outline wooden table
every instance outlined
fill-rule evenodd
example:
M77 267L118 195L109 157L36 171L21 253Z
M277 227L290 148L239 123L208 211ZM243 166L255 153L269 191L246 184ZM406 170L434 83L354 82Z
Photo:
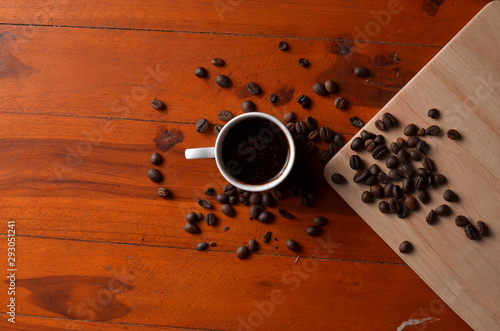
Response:
M319 142L310 164L316 177L314 206L302 207L299 197L286 197L277 204L296 216L292 221L279 217L271 225L248 220L248 207L239 204L236 217L224 217L212 197L219 223L211 227L201 222L201 233L194 236L183 231L184 216L190 211L207 213L196 204L209 186L220 192L225 183L212 160L184 160L184 149L214 145L213 124L223 124L216 116L223 108L239 114L241 101L251 99L260 110L279 117L291 110L302 119L310 115L348 140L358 129L348 123L354 115L366 122L448 42L489 1L358 0L269 2L260 0L172 1L62 0L45 3L22 0L4 0L0 9L1 25L0 53L1 197L1 263L5 281L0 286L2 308L0 329L30 330L280 330L349 330L370 329L393 330L410 322L419 323L407 330L463 330L469 327L321 180L322 166L315 155L327 145ZM148 180L149 155L159 151L166 160L159 168L165 176L164 184L174 195L166 200L155 195L158 185ZM341 111L333 108L333 97L313 96L312 83L335 79L350 107ZM260 242L260 250L244 261L237 259L233 251L254 237ZM318 214L330 220L320 238L307 237L305 229ZM231 77L234 87L224 90L216 85L213 78L221 72ZM301 94L310 95L314 103L309 110L301 109L294 99ZM201 118L207 118L213 127L204 134L196 133L194 123ZM299 255L286 249L285 240L293 238L303 246ZM263 88L261 96L250 96L245 87L252 80ZM372 72L369 78L357 78L352 72L356 66L365 66ZM149 102L157 97L167 104L165 112L152 109ZM194 76L195 67L207 67L211 77L202 80ZM194 250L199 241L216 242L206 253ZM224 58L226 66L218 69L210 64L213 57ZM264 245L262 235L271 230L276 240ZM312 63L306 70L296 62L302 56ZM281 101L272 106L266 99L275 92ZM276 47L282 39L291 47L284 53ZM14 297L15 309L6 306Z

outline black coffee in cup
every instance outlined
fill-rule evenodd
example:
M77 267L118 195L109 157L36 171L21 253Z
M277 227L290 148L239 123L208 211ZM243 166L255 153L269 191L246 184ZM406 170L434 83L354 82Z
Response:
M227 134L224 140L221 153L223 162L225 167L234 178L243 183L253 185L260 185L271 181L280 175L287 164L290 150L286 136L278 126L269 120L260 118L250 118L235 124Z

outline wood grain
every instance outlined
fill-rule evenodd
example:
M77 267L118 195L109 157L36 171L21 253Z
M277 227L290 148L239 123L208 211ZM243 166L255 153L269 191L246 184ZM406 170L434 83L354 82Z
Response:
M420 0L416 1L402 0L340 0L327 2L319 0L268 1L220 0L172 1L152 0L146 5L140 1L97 0L64 0L33 4L30 0L5 0L2 5L1 13L3 23L11 23L76 26L83 27L99 27L216 33L330 39L345 39L366 42L381 42L444 46L489 0L466 0L444 1L439 6L436 1Z
M375 133L374 121L380 118L382 113L389 112L401 121L400 130L390 130L385 134L387 141L395 141L404 126L412 122L424 127L438 123L444 131L455 127L464 137L458 142L442 137L425 139L432 145L428 156L435 162L438 171L446 175L448 179L447 184L437 190L431 190L431 203L410 215L405 221L398 220L394 215L380 213L375 205L369 209L360 200L361 192L367 188L357 184L331 185L396 252L401 241L406 240L413 242L416 250L410 254L399 254L447 303L476 330L491 330L500 328L497 299L500 294L500 288L497 281L500 277L500 247L498 236L500 225L494 218L500 211L498 203L500 179L499 162L496 145L500 142L498 110L500 90L493 77L499 75L500 63L497 55L500 51L500 24L497 18L500 14L500 3L492 3L475 18L393 99L364 128ZM478 241L470 241L465 235L463 229L456 226L453 220L456 215L466 215L474 224L479 220L485 221L490 229L491 235ZM430 209L447 202L443 200L442 193L447 187L458 194L459 202L449 204L452 209L451 217L440 217L436 225L430 226L423 221ZM333 158L325 169L325 177L329 180L333 172L340 172L351 178L354 170L349 169L348 160L353 152L347 146ZM441 109L441 118L435 121L427 117L427 109L433 107Z

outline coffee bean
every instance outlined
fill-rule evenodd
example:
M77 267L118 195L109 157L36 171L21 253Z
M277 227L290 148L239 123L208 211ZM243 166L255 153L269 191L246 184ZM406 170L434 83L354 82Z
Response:
M149 169L147 173L149 179L153 182L157 183L162 181L163 180L163 176L161 172L159 170L152 168L153 169Z
M378 183L378 179L377 176L371 175L364 181L364 185L365 184L370 186Z
M405 193L410 193L413 191L414 187L414 179L411 177L407 177L403 179L402 186L402 191Z
M444 191L443 195L443 199L449 202L456 202L458 199L458 195L457 197L456 193L451 190L448 189Z
M414 211L418 209L418 203L416 199L413 196L409 195L405 197L403 203L410 211Z
M429 213L425 216L426 223L430 224L430 225L435 223L438 217L436 211L431 209Z
M361 137L357 137L352 140L350 147L353 151L358 151L364 148L364 142L362 138Z
M439 110L435 108L431 108L433 109L429 109L428 114L427 112L428 117L433 118L431 119L435 119L439 118L440 114Z
M321 96L325 96L329 94L329 93L325 87L322 83L316 82L312 87L313 91L317 94Z
M243 196L240 196L239 199L240 203L241 203L246 206L249 206L250 204L249 200Z
M306 232L307 235L316 237L317 236L321 235L322 231L321 227L320 227L316 225L312 225L312 226L307 227Z
M403 205L397 210L397 214L398 218L405 218L409 215L410 211L410 209Z
M237 195L232 195L234 196L230 196L229 199L229 204L232 205L236 205L239 201L239 199Z
M236 194L237 192L237 190L235 186L231 184L226 184L223 188L223 193L228 196L232 196Z
M284 41L280 41L280 43L278 45L278 49L284 51L288 49L289 48L287 43Z
M347 101L342 97L338 97L334 100L334 104L337 109L345 109L347 106Z
M461 139L461 135L458 131L454 129L451 129L447 131L447 136L448 138L453 140L457 140Z
M301 121L297 121L295 124L295 131L300 134L307 134L308 132L307 126L305 122Z
M217 220L216 216L212 213L207 213L205 217L205 221L207 225L212 226L216 224Z
M160 100L156 99L153 99L151 102L152 109L153 108L157 110L164 110L166 107L164 103Z
M370 193L376 198L380 198L384 197L384 192L383 188L379 184L375 184L370 186Z
M259 86L254 82L250 82L247 86L248 91L253 95L257 95L260 94L261 91Z
M301 201L301 205L305 207L307 207L311 205L311 198L310 200L307 196L303 196L305 197L302 197Z
M236 254L237 258L242 259L246 259L250 254L251 253L248 247L244 246L239 246L236 250Z
M260 215L263 209L263 206L258 204L254 204L256 205L252 205L249 210L250 219L252 220L254 219L258 219L259 215Z
M269 98L269 102L271 103L275 103L277 101L278 97L276 94L271 94Z
M301 66L305 68L307 68L311 65L310 64L308 60L304 58L300 58L298 61Z
M225 232L229 230L230 228L228 226L224 226L223 228L223 232L224 230Z
M400 168L402 172L405 177L410 177L414 175L415 174L415 170L411 163L407 162L400 164Z
M324 85L326 90L330 93L335 93L337 89L337 86L335 82L331 80L327 80Z
M283 193L278 189L276 188L271 191L271 193L272 195L275 200L281 200L283 197Z
M416 125L412 123L412 124L407 125L404 129L404 134L407 136L411 136L416 135L416 134L419 129Z
M394 184L390 183L387 183L384 187L384 195L386 198L394 196L393 195Z
M373 201L373 197L372 193L368 191L364 191L362 194L361 199L364 203L369 203Z
M401 199L404 195L402 189L399 185L393 185L392 196L398 199Z
M154 165L161 165L163 162L163 158L160 154L156 153L153 153L150 158L150 162Z
M229 204L224 204L222 205L221 205L220 209L223 214L230 217L234 216L235 214L234 208Z
M358 117L356 116L350 118L350 123L353 127L362 128L364 125L363 121Z
M218 117L220 120L226 122L232 119L234 116L231 112L226 110L223 110L219 112Z
M467 224L471 223L470 222L467 217L463 216L464 215L459 215L455 217L455 224L459 227L465 227Z
M305 154L309 154L314 150L315 146L311 141L307 141L302 147L301 145L301 151Z
M258 218L259 221L263 223L271 223L274 219L274 215L271 213L267 211L262 211L264 212L261 212Z
M480 239L479 238L479 234L477 229L470 223L465 226L465 233L468 238L472 240Z
M252 252L256 252L258 249L258 244L256 240L254 239L252 239L248 241L248 249Z
M380 160L384 158L385 158L389 151L386 145L380 145L375 148L372 153L373 158Z
M396 154L402 149L396 142L394 142L390 144L390 148L393 153Z
M208 187L210 188L207 188L205 192L204 191L205 195L210 196L215 196L216 194L215 189L212 187Z
M430 188L435 188L436 186L434 179L434 176L430 174L429 173L426 177L427 182L427 186Z
M402 206L402 205L398 199L394 198L392 198L389 203L390 209L391 212L393 213L397 213L397 212Z
M392 169L394 169L398 167L399 166L399 162L397 157L394 155L390 155L386 160L386 164L387 168Z
M439 126L435 125L430 125L426 130L426 134L430 136L439 136L441 134L441 130Z
M195 75L200 78L204 78L208 76L208 73L206 69L202 67L197 67L199 68L195 69Z
M375 139L376 135L366 130L362 130L360 134L361 138L366 141L366 140L373 139L371 140Z
M244 113L253 112L257 111L256 110L256 107L255 103L250 100L246 100L241 103L241 109L242 109Z
M300 251L301 247L300 246L295 240L289 239L286 243L287 248L291 251L296 252Z
M228 204L229 202L229 197L227 195L223 194L218 194L216 197L216 199L219 203L224 204Z
M214 128L214 134L217 135L219 134L223 127L222 125L215 125Z
M263 194L262 199L262 204L266 207L270 207L274 206L276 202L274 198L270 192L267 192Z
M373 139L377 146L379 146L385 144L385 140L384 136L380 135L376 135L374 139Z
M422 177L423 177L427 176L428 172L424 168L420 167L421 168L416 169L416 175Z
M328 163L333 156L329 150L323 150L319 152L319 158L321 162L325 164Z
M219 67L223 67L225 65L225 61L219 58L216 58L212 59L212 65Z
M209 124L207 120L202 118L203 119L198 120L195 126L196 131L199 133L205 133L208 128Z
M202 220L203 218L203 214L201 213L197 213L198 220Z
M200 219L198 217L197 213L193 212L189 212L185 217L185 218L188 223L193 223L191 224L197 223Z
M271 239L272 237L272 233L271 231L267 231L263 237L263 241L264 243L268 243Z
M345 178L339 173L333 173L331 177L331 181L336 184L342 184L346 182Z
M424 154L426 154L428 153L430 148L426 141L421 140L421 141L418 142L415 149Z
M252 192L254 193L251 193L249 200L252 204L261 204L262 200L262 196L261 194L257 192Z
M428 157L424 157L423 161L422 159L422 164L423 168L430 172L434 171L435 169L435 167L433 161Z
M418 161L422 160L422 154L418 151L414 149L413 149L409 151L409 155L410 159L414 161Z
M422 136L426 136L426 129L424 128L420 128L417 132L417 136L422 137Z
M355 154L356 155L351 155L349 162L351 169L358 170L364 169L365 165L359 155Z
M437 173L434 176L434 181L436 185L441 185L446 183L446 181L447 181L445 176L441 174Z
M419 142L420 142L420 138L417 136L412 136L407 139L407 146L410 147L416 147Z
M306 118L305 122L309 131L317 130L318 129L318 125L316 120L312 117L311 118L310 116Z
M353 178L353 181L356 183L360 183L367 179L370 175L369 171L365 169L366 170L361 170L356 173Z
M345 141L344 137L340 134L336 133L333 138L333 143L338 146L341 147L345 145ZM335 152L332 152L332 154L335 154L336 150L335 148Z
M386 131L386 127L385 123L382 120L378 120L375 122L375 126L378 130L382 131Z
M311 131L308 135L308 139L312 140L312 141L316 140L319 136L319 132L318 130L315 130Z
M389 177L391 181L395 181L396 182L401 180L402 178L401 174L399 170L400 169L391 169L388 174L388 178Z
M376 145L375 141L373 139L369 139L365 141L365 150L368 151L373 151L375 149Z
M405 150L407 149L401 149L397 154L397 158L400 163L404 163L409 161L409 156L407 151Z
M205 242L201 242L197 244L196 249L198 251L203 251L208 249L209 248L209 244Z
M430 200L430 196L426 190L418 190L417 192L417 196L420 201L425 204L429 202Z
M211 209L212 207L212 205L210 201L202 199L198 200L198 203L200 207L207 209Z
M284 121L287 123L293 122L295 121L297 117L295 113L291 112L287 112L283 117Z
M211 247L217 247L217 244L214 242L210 242L209 245Z
M436 213L440 216L446 216L450 214L451 212L451 210L449 206L445 204L441 205L436 208Z
M486 224L482 221L478 221L477 224L478 229L481 236L488 236L489 234L489 230Z
M381 212L385 214L385 213L389 213L390 211L390 207L388 202L386 201L381 201L378 206L380 211Z
M315 216L313 220L313 223L314 221L315 225L320 226L325 226L328 222L326 218L322 216Z
M223 74L216 76L216 80L215 80L217 85L224 88L227 88L231 86L231 80L225 75L221 75Z
M397 126L398 123L395 117L390 113L384 113L382 116L382 120L384 123L386 128Z
M290 218L294 218L294 216L290 213L285 210L279 209L278 210L278 211L280 215L281 216L285 218L292 219Z
M369 70L367 68L363 67L356 67L354 70L354 74L359 77L365 77L369 75Z
M157 190L157 194L159 197L166 198L170 197L170 192L167 188L163 187L159 187Z
M311 103L311 99L307 96L305 95L301 95L295 99L300 104L302 108L306 109L310 107L312 102Z
M377 176L378 182L380 182L382 184L387 184L391 181L387 174L384 172L380 172Z
M425 176L417 176L415 179L415 186L418 190L422 190L426 188L427 188L427 183L428 183L427 179L427 175Z
M185 223L184 228L185 231L189 233L196 234L194 233L199 233L200 231L199 227L195 224L189 223Z
M407 253L411 252L413 248L412 244L408 241L404 241L400 244L399 249L399 251L402 253Z

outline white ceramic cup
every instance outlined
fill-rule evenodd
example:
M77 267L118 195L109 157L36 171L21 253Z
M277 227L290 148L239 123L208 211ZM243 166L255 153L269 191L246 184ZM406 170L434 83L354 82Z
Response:
M296 152L294 141L292 136L288 130L277 118L265 113L255 112L250 112L235 117L226 123L218 135L215 143L215 147L210 147L186 149L185 154L186 159L215 158L218 169L227 181L237 187L247 191L255 192L264 191L275 187L281 183L290 173L292 169L295 160ZM281 172L268 182L261 184L251 184L245 183L235 178L231 173L231 169L227 169L230 165L234 170L235 164L225 165L223 160L222 149L226 137L235 125L246 120L259 118L267 120L273 123L285 136L287 141L288 155L286 162Z

